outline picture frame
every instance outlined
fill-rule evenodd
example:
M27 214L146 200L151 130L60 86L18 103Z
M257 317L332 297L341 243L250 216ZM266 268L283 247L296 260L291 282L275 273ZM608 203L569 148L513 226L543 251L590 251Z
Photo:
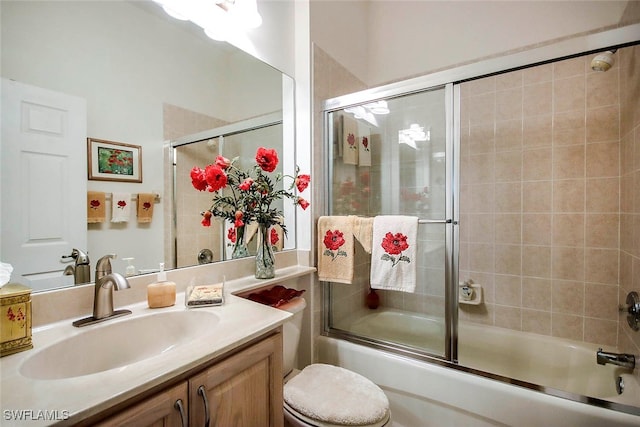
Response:
M87 138L88 174L88 180L114 181L142 183L142 146L93 138Z

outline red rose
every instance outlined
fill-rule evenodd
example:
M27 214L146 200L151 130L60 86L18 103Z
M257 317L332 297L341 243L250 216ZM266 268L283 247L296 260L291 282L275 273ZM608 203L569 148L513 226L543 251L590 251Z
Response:
M354 146L355 142L355 138L354 134L350 133L349 133L347 137L347 141L350 146Z
M209 227L211 224L211 218L212 214L210 211L206 211L202 214L203 216L203 220L202 218L201 224L206 227Z
M368 148L368 139L367 137L363 137L362 140L362 145L366 148L364 149Z
M205 170L205 178L208 185L208 190L211 192L216 191L220 189L225 187L227 183L227 177L223 170L219 166L215 165L208 165Z
M302 174L297 176L295 180L295 184L299 192L303 192L308 186L310 182L310 175L306 174Z
M298 197L297 204L304 210L306 210L310 204L309 203L308 201L301 197Z
M235 244L236 241L236 236L237 236L236 232L236 228L235 227L233 228L229 228L227 235L228 240Z
M342 232L338 230L332 231L327 229L323 242L326 248L330 250L336 250L346 243Z
M122 200L119 200L117 203L118 207L122 209L124 209L125 208L127 204L126 201Z
M99 200L94 200L96 199L92 200L91 200L90 204L91 208L97 209L101 204Z
M216 157L215 164L222 169L226 169L231 165L231 161L228 159L220 155L219 155Z
M243 191L249 191L254 181L252 178L246 178L238 187Z
M269 149L261 147L257 150L255 159L257 163L261 169L267 172L273 172L276 168L278 164L278 155L275 149Z
M279 237L277 231L274 229L276 228L271 228L270 235L270 239L271 245L277 245L275 244L279 241Z
M387 232L383 240L381 245L385 251L389 254L393 255L397 255L408 248L407 237L401 233L396 233L395 235L389 232Z
M144 202L143 205L143 209L145 210L149 210L151 207L151 203L149 202Z
M192 180L192 184L194 188L200 191L204 191L207 187L207 183L205 177L205 171L198 167L193 167L190 174Z
M241 227L245 225L243 221L243 216L244 216L243 212L238 210L235 214L235 221L234 223L235 227Z

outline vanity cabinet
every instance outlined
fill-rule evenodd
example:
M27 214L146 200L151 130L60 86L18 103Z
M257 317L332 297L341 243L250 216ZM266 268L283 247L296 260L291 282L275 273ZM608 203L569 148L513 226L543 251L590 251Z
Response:
M210 365L190 376L185 380L166 389L95 424L101 427L129 426L180 427L187 425L191 427L225 427L229 426L244 427L266 426L283 427L282 366L282 333L277 333L266 338Z

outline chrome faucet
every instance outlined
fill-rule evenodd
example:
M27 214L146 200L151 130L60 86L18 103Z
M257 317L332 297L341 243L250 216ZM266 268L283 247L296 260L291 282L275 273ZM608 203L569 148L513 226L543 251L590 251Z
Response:
M623 354L604 352L602 348L599 348L597 352L597 362L599 365L612 364L626 368L631 369L635 369L635 356L631 354Z
M63 275L74 275L74 284L77 285L91 282L90 281L90 261L88 255L84 252L78 249L74 248L70 255L63 255L61 258L63 262L70 262L65 260L70 258L75 261L74 266L69 265L64 269Z
M115 253L104 256L98 260L96 267L94 293L93 316L78 320L73 322L73 325L79 327L96 323L113 318L122 316L128 314L132 314L130 310L114 310L113 305L113 289L120 290L130 288L130 284L125 277L117 273L113 273L110 260L116 257Z

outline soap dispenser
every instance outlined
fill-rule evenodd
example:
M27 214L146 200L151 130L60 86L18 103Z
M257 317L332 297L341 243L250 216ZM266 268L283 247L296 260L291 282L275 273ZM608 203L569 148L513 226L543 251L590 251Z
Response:
M149 308L159 308L171 306L175 304L176 294L176 283L167 281L166 274L164 270L164 263L160 263L160 270L157 276L157 282L147 286L147 296Z
M125 271L125 275L126 277L130 277L136 275L136 271L135 266L131 263L136 259L132 257L127 257L129 258L122 258L125 262L126 260L128 264Z

